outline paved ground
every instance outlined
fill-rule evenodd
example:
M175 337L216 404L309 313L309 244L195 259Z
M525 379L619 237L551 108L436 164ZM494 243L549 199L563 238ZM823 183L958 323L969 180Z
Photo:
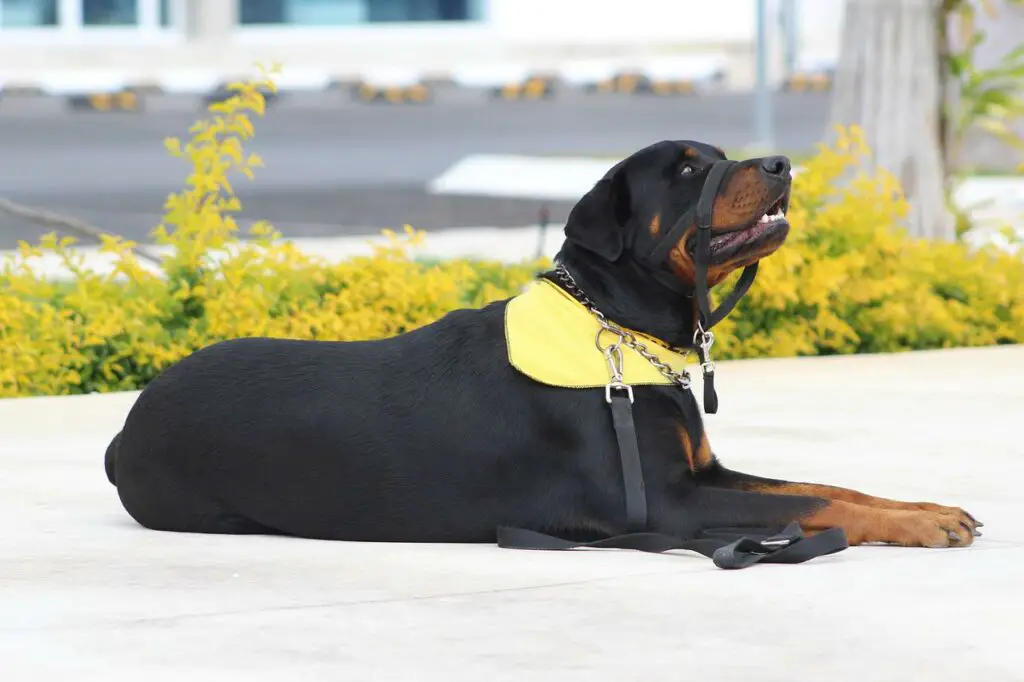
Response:
M268 163L252 185L240 177L238 186L249 216L270 219L290 237L366 234L412 222L422 229L483 225L512 226L532 224L540 205L523 200L429 196L423 185L465 155L477 153L566 154L624 154L659 139L685 137L709 140L733 149L752 142L754 102L750 94L735 93L695 98L587 97L576 94L551 102L491 102L480 96L458 98L426 107L352 106L339 99L285 102L257 124L257 136L251 145ZM140 241L154 228L166 193L182 186L187 169L163 153L162 139L169 135L183 135L199 113L193 108L167 106L141 115L71 115L10 105L0 111L0 194L33 205L60 209ZM828 97L819 94L799 95L779 94L775 100L779 148L794 152L812 147L824 129ZM43 230L0 215L0 248L12 248L20 238L36 238ZM552 204L553 219L563 221L572 203Z
M725 573L696 555L647 556L625 552L534 553L478 547L348 544L259 537L240 538L163 534L142 530L127 517L102 472L102 451L130 405L134 395L0 401L0 518L5 519L0 581L0 658L5 682L49 680L246 680L312 679L393 680L643 680L660 679L864 682L1024 680L1020 661L1024 600L1024 505L1019 487L1024 475L1024 443L1017 424L1024 411L1024 346L889 356L721 363L721 413L708 419L715 450L735 467L795 479L827 481L889 496L962 505L985 522L985 535L970 549L937 550L863 547L800 566L765 566Z

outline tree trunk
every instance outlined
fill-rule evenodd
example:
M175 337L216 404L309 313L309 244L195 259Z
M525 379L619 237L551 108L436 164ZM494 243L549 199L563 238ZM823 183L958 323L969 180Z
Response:
M894 174L900 181L911 208L907 226L911 235L939 240L955 240L955 220L945 204L944 183L944 159L940 143L941 85L936 32L940 0L847 0L839 62L836 71L830 119L832 124L858 124L864 129L865 139L874 154L873 164Z

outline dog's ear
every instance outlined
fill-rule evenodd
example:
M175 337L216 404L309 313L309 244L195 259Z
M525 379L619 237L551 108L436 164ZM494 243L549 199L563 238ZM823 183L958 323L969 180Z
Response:
M575 205L570 212L564 230L568 240L610 261L616 261L624 250L627 225L630 213L630 198L625 178L624 164L620 162L606 173Z

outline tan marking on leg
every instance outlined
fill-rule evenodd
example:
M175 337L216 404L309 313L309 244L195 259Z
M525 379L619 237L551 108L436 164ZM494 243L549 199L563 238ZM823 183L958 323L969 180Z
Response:
M820 484L787 482L779 484L771 483L755 483L745 488L753 491L792 495L820 497L831 500L847 502L864 506L885 509L919 509L912 504L873 496L853 490L835 486Z
M690 471L695 473L696 469L694 463L693 449L689 435L684 427L677 424L676 429Z
M711 466L713 459L713 454L706 433L702 432L700 443L694 455L694 462L698 471L706 469Z
M878 542L911 547L934 547L967 546L973 542L973 534L956 516L925 511L884 509L864 506L844 501L830 500L825 506L808 514L799 520L802 527L811 534L830 528L838 527L843 529L850 545Z
M818 497L876 509L902 511L923 511L954 516L970 528L973 533L979 525L975 518L959 507L949 507L927 502L907 502L869 495L855 490L823 484L801 483L754 483L744 488L753 491L779 494Z
M699 445L694 450L689 434L683 426L677 425L677 431L689 468L692 473L696 473L709 467L713 460L712 453L706 434L702 432Z
M649 231L651 235L656 237L660 233L661 225L661 215L657 213L649 225Z

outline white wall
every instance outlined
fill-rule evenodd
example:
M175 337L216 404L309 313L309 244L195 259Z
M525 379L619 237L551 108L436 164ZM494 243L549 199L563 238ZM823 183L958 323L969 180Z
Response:
M752 41L756 33L756 0L489 0L488 18L497 36L517 41L539 40L554 42L614 44L650 41L660 43L697 46ZM798 0L801 41L808 50L835 50L838 40L844 0ZM768 0L769 20L774 21L778 11L778 0Z
M461 66L507 60L540 68L551 68L567 58L609 56L612 51L631 56L683 48L725 55L736 85L752 78L756 0L481 0L484 23L442 26L384 25L337 28L234 28L230 0L176 0L178 7L189 9L184 33L168 30L146 34L130 31L27 35L8 31L0 36L0 81L26 83L64 73L76 75L87 70L125 74L134 81L156 79L164 72L189 71L235 75L250 72L253 61L281 61L298 70L317 70L341 77L384 66L443 71ZM802 52L835 57L843 0L798 0ZM777 22L778 0L767 0L775 47L782 49Z
M753 0L717 0L713 2L698 0L491 0L489 16L495 31L504 37L519 39L567 40L574 42L618 43L645 40L700 44L750 39L754 28Z

